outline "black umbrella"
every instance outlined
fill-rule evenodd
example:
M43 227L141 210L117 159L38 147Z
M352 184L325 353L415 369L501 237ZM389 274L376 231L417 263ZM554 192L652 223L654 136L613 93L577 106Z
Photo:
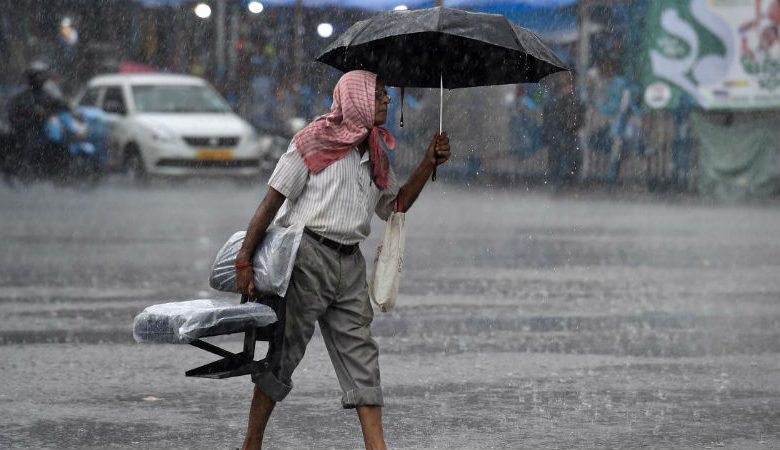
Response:
M387 12L356 23L335 40L316 60L344 71L362 69L377 73L389 86L408 87L440 88L440 132L442 128L441 114L444 88L450 89L493 85L537 82L549 74L568 69L534 32L509 22L503 15L470 12L443 7L425 9Z

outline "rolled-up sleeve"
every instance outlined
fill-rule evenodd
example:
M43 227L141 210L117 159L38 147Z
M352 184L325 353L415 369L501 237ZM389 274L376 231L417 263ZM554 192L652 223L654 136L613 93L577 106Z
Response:
M300 195L306 185L307 180L309 175L309 171L296 148L295 144L291 141L287 151L281 156L267 184L289 199L295 199Z
M382 190L375 211L376 213L381 219L386 221L395 208L395 201L399 191L400 187L394 170L390 166L388 176L388 184L386 189Z

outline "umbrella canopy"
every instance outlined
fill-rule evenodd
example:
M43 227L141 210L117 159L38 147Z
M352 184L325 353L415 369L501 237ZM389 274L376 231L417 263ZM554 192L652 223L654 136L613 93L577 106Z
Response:
M356 23L340 36L316 59L344 71L363 69L378 73L388 85L404 87L443 87L448 89L539 81L547 75L567 69L564 64L541 40L535 33L510 22L500 15L471 12L443 7L429 9L386 12Z

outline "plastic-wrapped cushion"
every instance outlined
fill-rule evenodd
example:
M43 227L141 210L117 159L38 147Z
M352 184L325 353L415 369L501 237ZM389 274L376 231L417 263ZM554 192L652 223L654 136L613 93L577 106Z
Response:
M296 256L303 232L303 226L277 227L273 226L268 228L263 240L256 249L252 260L253 264L255 288L259 294L284 297L291 277ZM234 266L236 257L243 244L245 232L241 231L233 234L218 252L213 265L210 278L210 286L219 291L236 293L236 271Z
M269 306L257 303L238 304L221 300L199 299L195 300L159 304L148 307L135 317L133 334L136 342L167 343L185 344L202 337L242 332L250 327L262 327L275 323L277 319L275 313Z

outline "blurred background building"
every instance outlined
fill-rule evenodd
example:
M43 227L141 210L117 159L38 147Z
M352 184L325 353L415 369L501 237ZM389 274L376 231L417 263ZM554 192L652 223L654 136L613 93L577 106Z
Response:
M537 31L574 69L572 73L552 76L540 84L459 90L445 93L444 122L455 144L455 159L442 170L442 177L463 178L482 183L504 182L588 186L594 183L713 194L726 199L774 195L780 192L780 158L777 111L780 106L780 0L739 0L718 3L705 0L443 0L444 6L502 14L517 24ZM0 57L5 63L0 72L0 104L22 87L22 71L31 60L47 60L68 94L75 95L89 78L100 73L158 71L195 74L210 80L232 105L260 131L283 133L283 123L293 117L310 120L329 109L331 90L340 73L313 60L317 54L350 25L380 11L434 6L434 1L278 0L0 0ZM407 88L403 103L406 127L398 128L401 100L396 91L388 124L403 142L394 158L401 171L415 165L438 122L438 92ZM560 123L574 125L562 131Z

